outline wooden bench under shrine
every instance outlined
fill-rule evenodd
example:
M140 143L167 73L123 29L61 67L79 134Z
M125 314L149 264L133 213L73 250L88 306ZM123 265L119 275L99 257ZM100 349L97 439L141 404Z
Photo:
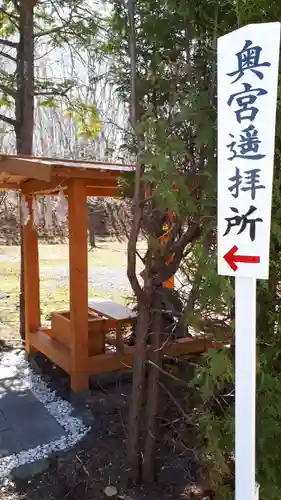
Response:
M107 318L108 322L108 328L113 328L115 331L115 342L113 342L117 352L124 353L124 344L122 334L122 327L133 322L131 321L136 318L137 314L129 308L119 304L113 302L109 300L97 299L90 299L88 302L89 310L93 312L101 317Z

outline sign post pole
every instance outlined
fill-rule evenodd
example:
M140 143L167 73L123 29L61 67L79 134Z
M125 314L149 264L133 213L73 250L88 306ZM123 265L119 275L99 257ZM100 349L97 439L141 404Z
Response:
M256 280L253 278L235 278L235 452L236 500L249 499L255 499L255 407L256 383Z
M255 434L256 417L255 413L256 397L256 279L268 279L273 174L276 110L280 41L280 22L247 25L218 39L218 214L218 274L235 277L235 472L235 500L259 500L259 488L256 483Z

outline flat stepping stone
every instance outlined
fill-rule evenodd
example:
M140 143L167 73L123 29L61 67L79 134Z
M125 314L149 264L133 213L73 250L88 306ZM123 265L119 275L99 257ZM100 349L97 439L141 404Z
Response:
M95 419L90 420L84 425L84 412L76 411L73 405L62 399L49 389L40 376L32 371L30 364L28 363L22 350L0 351L0 483L11 474L23 477L31 476L45 469L50 462L49 457L75 445L88 431Z
M0 398L0 458L25 450L35 448L40 445L47 444L56 440L65 435L64 430L48 411L42 403L34 396L30 390L22 392L11 391Z
M17 435L15 435L14 431L11 429L7 429L0 432L0 458L2 458L18 453L23 450L23 445L19 440Z
M1 411L0 414L0 432L3 431L4 431L9 429L9 425L6 419L2 413Z

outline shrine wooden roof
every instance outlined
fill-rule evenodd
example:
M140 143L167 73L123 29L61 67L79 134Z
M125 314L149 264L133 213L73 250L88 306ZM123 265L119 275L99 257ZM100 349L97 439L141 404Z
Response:
M23 156L4 154L0 154L0 189L5 189L20 190L26 194L31 193L40 194L54 193L61 189L67 190L67 183L72 178L80 178L85 180L86 185L89 190L89 196L117 196L117 179L129 172L134 172L135 168L134 165L81 160L62 159L46 157Z

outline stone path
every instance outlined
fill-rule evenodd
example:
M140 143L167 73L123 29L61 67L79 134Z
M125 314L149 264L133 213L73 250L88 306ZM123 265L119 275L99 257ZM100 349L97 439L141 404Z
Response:
M32 449L60 438L65 435L64 429L59 424L40 401L39 402L30 390L26 390L21 392L9 389L11 379L7 378L0 381L0 389L1 393L0 406L0 459L6 456L19 453L20 451Z
M12 470L25 464L29 464L48 457L53 453L63 450L73 445L87 433L88 428L84 426L82 420L74 416L74 409L69 403L59 398L52 392L48 388L38 375L33 372L24 357L24 353L19 350L8 351L0 351L0 481L7 477Z

